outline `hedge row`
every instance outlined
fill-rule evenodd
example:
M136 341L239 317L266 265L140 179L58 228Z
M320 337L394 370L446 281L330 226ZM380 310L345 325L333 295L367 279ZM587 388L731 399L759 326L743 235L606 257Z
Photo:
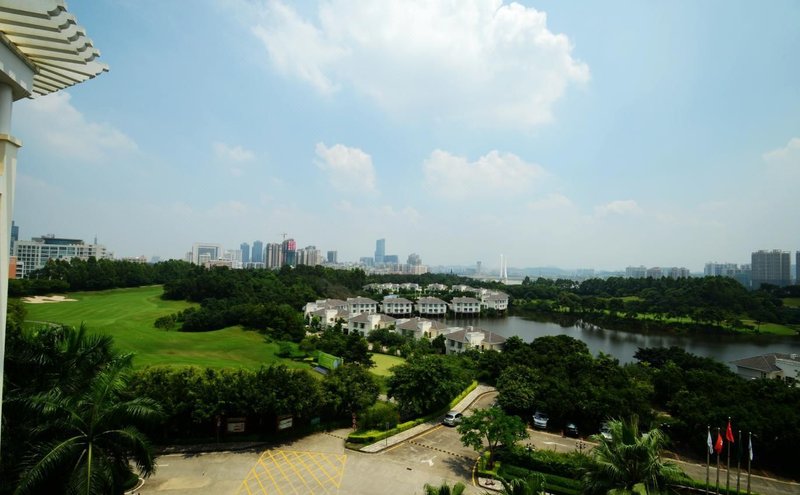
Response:
M347 442L354 444L371 444L400 433L423 423L434 420L445 413L460 402L465 397L477 387L477 381L473 381L462 393L451 401L447 409L440 410L426 416L402 423L389 430L370 430L362 432L358 431L348 435Z

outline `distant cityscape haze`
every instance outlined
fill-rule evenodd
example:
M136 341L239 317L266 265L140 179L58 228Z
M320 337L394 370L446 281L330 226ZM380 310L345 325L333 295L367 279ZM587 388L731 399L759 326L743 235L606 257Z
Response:
M72 0L68 7L90 31L111 71L90 84L15 105L14 132L25 144L19 156L15 217L26 239L47 233L99 241L120 256L181 258L194 242L220 243L228 250L255 239L278 244L286 231L301 245L337 251L339 262L374 255L374 239L387 239L387 253L418 253L428 266L472 266L479 260L489 272L505 254L509 268L546 266L622 271L627 266L687 267L697 274L708 261L748 263L749 252L762 249L798 250L797 184L800 179L800 65L794 62L800 50L800 4L779 0L754 8L746 2L673 2L664 5L471 0L457 10L449 2L427 1L428 8L393 0L376 10L337 0L321 3L206 1L187 7L181 2L119 2L111 0Z

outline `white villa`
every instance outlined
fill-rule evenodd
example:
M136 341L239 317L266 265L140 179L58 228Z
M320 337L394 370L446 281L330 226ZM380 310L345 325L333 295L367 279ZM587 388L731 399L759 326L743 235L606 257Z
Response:
M491 292L487 294L482 296L481 300L481 304L483 308L488 309L493 309L499 311L504 311L508 309L509 299L508 295L504 293L500 292Z
M446 343L446 350L447 354L451 354L460 353L470 349L485 350L494 350L501 351L506 340L504 337L492 332L471 327L467 327L466 329L462 328L450 332L445 335Z
M380 314L361 313L359 315L352 317L348 320L348 329L349 333L357 333L361 335L367 335L371 331L376 329L385 328L395 325L396 319L388 315Z
M800 386L800 355L796 354L771 353L737 360L732 362L737 368L737 374L742 377L747 379L766 378L776 378L783 379L792 378L798 381L796 385Z
M450 306L452 311L457 314L476 315L480 313L481 309L481 302L475 298L467 297L454 297Z
M417 302L416 307L417 311L420 315L431 316L445 316L447 313L448 306L446 302L436 297L422 297Z
M378 313L378 303L372 299L361 297L356 297L354 298L348 298L346 302L348 306L347 310L350 316L356 316L362 313L373 314Z
M425 337L431 339L435 338L441 334L446 334L450 329L443 323L418 317L406 319L397 319L395 326L397 332L405 336L413 336L416 340Z
M393 315L409 316L413 314L414 307L414 303L406 298L387 296L382 300L382 312L386 314Z

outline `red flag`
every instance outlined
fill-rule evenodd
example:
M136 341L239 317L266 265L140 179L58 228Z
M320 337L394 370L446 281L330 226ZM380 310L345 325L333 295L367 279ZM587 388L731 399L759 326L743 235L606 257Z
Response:
M727 425L726 434L726 440L731 443L734 443L734 437L732 431L730 419L729 420Z
M718 429L718 434L716 442L714 446L714 450L716 451L717 455L719 455L723 449L723 439Z

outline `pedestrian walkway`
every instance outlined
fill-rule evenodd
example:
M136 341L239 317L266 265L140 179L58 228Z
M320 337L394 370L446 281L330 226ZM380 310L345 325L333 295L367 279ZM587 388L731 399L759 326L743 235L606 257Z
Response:
M359 451L369 453L376 453L420 435L433 428L441 424L440 417L413 427L409 429L387 438L361 448ZM497 391L494 387L483 385L478 385L475 389L465 396L453 409L460 412L464 411L482 395Z

